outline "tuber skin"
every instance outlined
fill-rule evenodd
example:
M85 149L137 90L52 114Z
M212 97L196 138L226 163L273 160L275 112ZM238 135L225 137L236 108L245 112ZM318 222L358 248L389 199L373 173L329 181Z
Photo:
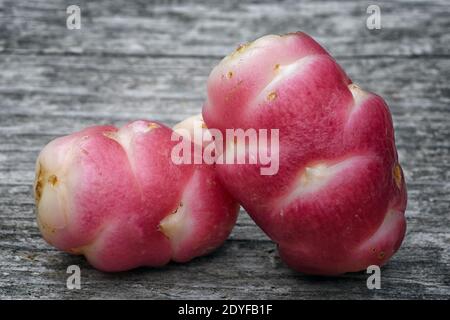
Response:
M298 271L310 274L333 275L364 270L370 265L384 265L401 245L406 229L405 213L407 197L403 173L398 159L390 110L382 98L355 85L336 62L321 46L305 33L298 32L281 36L269 35L241 46L225 58L212 70L207 83L208 98L203 107L203 118L208 128L217 128L224 132L228 128L279 129L279 172L271 176L260 175L259 166L250 164L230 165L217 165L218 174L224 186L241 204L253 219L278 246L281 259L289 266Z
M104 271L122 271L141 266L163 266L170 261L185 262L212 251L222 244L229 235L236 221L239 206L217 180L213 166L187 164L177 165L171 162L171 149L176 142L171 140L172 130L157 122L134 121L119 129L112 126L96 126L53 140L41 152L36 163L36 178L34 187L37 210L37 221L44 239L50 244L61 250L74 254L83 254L94 267Z

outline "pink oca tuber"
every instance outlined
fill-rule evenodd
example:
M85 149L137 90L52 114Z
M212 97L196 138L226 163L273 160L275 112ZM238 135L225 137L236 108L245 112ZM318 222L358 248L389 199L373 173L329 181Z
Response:
M110 126L96 126L52 141L40 152L36 167L35 193L38 225L46 241L59 249L75 254L83 254L94 267L106 271L120 271L142 266L162 266L171 260L183 262L210 252L223 243L230 233L237 217L238 205L223 188L216 178L213 165L174 164L171 159L171 151L176 142L171 140L172 130L158 123L145 121L134 121L120 129Z
M243 206L254 220L278 245L281 258L292 268L305 273L331 275L362 270L371 265L383 265L398 250L405 233L406 224L404 214L407 199L405 182L395 146L393 125L389 109L382 98L355 85L327 52L309 36L299 32L281 36L269 35L248 44L239 46L237 50L225 58L212 70L207 84L208 98L203 108L203 117L208 128L216 128L224 132L227 128L258 129L279 129L279 150L277 155L279 159L279 171L273 175L261 175L258 164L219 164L216 168L223 185Z

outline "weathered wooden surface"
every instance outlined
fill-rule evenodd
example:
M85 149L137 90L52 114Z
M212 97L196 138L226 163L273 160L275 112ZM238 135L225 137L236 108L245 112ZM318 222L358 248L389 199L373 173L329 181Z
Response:
M66 30L65 23L67 1L48 1L0 0L0 298L273 298L277 299L336 298L450 298L450 34L450 5L448 1L420 1L376 2L382 9L382 30L370 31L365 28L367 1L294 1L290 2L252 1L186 1L75 1L82 9L82 29L77 31ZM316 38L336 57L356 83L383 96L391 107L396 131L397 146L409 188L408 231L402 248L382 271L382 290L367 290L365 273L348 274L338 278L310 277L288 270L277 256L275 247L243 211L229 241L215 253L184 265L172 264L162 269L145 268L118 274L105 274L92 269L83 259L56 251L41 239L35 222L32 189L34 162L40 149L51 139L92 124L105 123L120 124L138 118L151 118L171 125L189 115L200 112L205 93L205 81L212 66L238 43L253 39L267 33L283 33L302 29ZM66 267L76 263L82 268L82 290L66 290Z

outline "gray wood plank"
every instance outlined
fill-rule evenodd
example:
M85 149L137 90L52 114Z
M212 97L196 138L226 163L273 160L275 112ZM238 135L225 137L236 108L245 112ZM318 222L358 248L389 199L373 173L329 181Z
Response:
M206 80L211 69L220 60L199 58L110 57L84 56L78 57L66 56L13 55L4 57L0 76L0 93L3 97L0 115L17 116L79 118L94 121L99 120L124 121L142 117L151 117L167 121L172 124L193 113L199 113L206 94ZM450 59L425 57L419 58L387 58L343 58L337 59L356 83L385 97L395 115L410 117L410 125L420 118L427 118L441 123L445 120L439 114L448 110L449 96ZM64 126L51 126L51 130L66 130ZM16 130L4 125L0 130ZM49 127L42 132L48 133ZM21 133L25 133L21 126Z
M450 30L450 7L446 0L416 1L376 1L380 5L382 29L371 31L366 28L367 8L371 1L261 1L255 2L235 0L229 1L216 0L190 1L173 0L161 1L79 1L83 19L81 30L66 30L66 6L72 1L56 0L0 0L5 28L0 28L0 51L20 53L62 53L78 55L167 55L222 56L239 44L259 37L265 34L301 30L311 34L336 56L363 55L450 55L449 36L445 30Z

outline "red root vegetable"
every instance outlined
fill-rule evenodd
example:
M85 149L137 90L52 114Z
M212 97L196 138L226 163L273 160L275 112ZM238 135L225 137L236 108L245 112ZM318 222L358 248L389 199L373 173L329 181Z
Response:
M254 220L278 245L281 258L292 268L305 273L331 275L362 270L371 265L384 265L399 247L405 234L406 224L404 214L407 198L404 177L398 160L390 111L382 98L355 85L327 52L305 33L293 33L282 36L269 35L242 46L221 61L211 72L208 82L208 98L203 108L203 117L208 128L216 128L224 132L228 128L279 129L279 154L279 170L276 175L260 175L260 166L251 164L224 164L216 166L223 185L243 206Z
M174 164L171 159L171 150L177 142L171 140L172 130L156 122L135 121L119 129L111 126L96 126L52 141L42 151L37 159L35 189L38 224L45 240L57 248L75 254L83 254L94 267L106 271L120 271L142 266L162 266L171 260L183 262L210 252L222 244L229 235L237 217L238 205L229 195L216 178L213 166L204 165Z

